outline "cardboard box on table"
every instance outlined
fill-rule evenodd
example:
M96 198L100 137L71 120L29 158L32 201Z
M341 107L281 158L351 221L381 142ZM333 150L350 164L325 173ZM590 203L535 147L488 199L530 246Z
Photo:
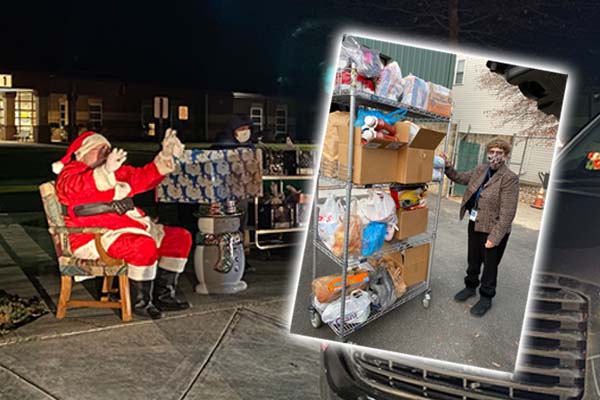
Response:
M391 256L394 260L402 265L402 275L407 287L410 287L427 280L430 250L430 242L422 245L404 250L404 251L391 254Z
M401 209L397 210L398 224L398 231L396 231L395 238L399 240L403 240L410 237L418 235L427 231L428 223L428 208L422 208L408 211Z
M401 183L405 184L430 182L432 179L435 150L447 134L422 127L411 122L406 121L395 124L396 128L396 135L402 141L411 143L401 147L398 151L397 160L393 182ZM412 141L409 140L412 135Z

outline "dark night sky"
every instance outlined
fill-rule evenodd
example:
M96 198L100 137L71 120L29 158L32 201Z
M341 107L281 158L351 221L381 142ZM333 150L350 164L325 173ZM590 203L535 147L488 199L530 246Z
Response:
M332 43L333 32L345 26L383 29L400 37L404 34L448 44L448 0L380 1L367 3L355 0L319 2L303 1L243 1L219 0L173 1L148 1L58 2L14 2L2 5L0 69L23 69L113 77L128 80L171 83L179 86L315 96L322 86L323 66ZM460 42L467 45L512 51L516 54L535 55L572 64L588 83L599 81L596 70L600 57L597 48L600 30L596 25L598 14L595 1L506 1L486 2L459 0Z

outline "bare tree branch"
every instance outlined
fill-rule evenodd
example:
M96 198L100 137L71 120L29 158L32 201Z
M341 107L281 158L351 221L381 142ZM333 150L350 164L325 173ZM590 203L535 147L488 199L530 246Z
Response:
M501 76L484 70L479 77L478 82L478 87L482 90L490 91L497 99L502 106L485 112L488 117L493 118L497 127L506 127L512 125L518 125L520 130L516 133L520 136L524 136L546 138L552 138L556 137L558 129L558 122L553 115L547 115L537 109L537 105L535 101L525 98L517 87L509 84Z

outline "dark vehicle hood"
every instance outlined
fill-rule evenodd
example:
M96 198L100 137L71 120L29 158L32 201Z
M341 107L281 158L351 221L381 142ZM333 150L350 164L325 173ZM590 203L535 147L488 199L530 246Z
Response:
M488 61L486 64L490 71L497 73L504 77L508 83L519 87L524 96L537 102L538 109L547 114L551 114L560 119L567 79L567 75L558 73L511 65L494 61Z

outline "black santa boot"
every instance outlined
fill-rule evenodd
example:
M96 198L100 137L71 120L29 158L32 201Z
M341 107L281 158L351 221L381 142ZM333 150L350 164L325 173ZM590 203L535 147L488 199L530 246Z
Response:
M134 292L133 299L133 313L141 317L145 318L158 319L162 318L162 312L152 303L153 281L140 281L130 280Z
M174 272L158 268L156 280L156 288L154 293L155 303L158 308L163 311L176 311L188 309L191 305L184 299L180 299L176 297L176 290L179 273Z

